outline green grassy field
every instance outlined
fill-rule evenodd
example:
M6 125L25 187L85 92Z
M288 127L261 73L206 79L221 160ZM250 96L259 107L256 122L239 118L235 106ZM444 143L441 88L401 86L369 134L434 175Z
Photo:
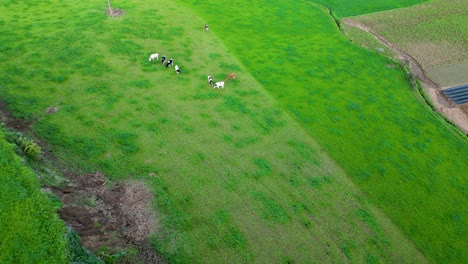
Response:
M468 170L462 158L468 155L467 141L458 137L416 100L403 72L385 65L394 63L348 43L324 11L310 3L279 1L240 2L233 6L229 1L193 2L157 1L114 3L115 7L126 11L123 17L110 18L105 15L106 3L62 1L31 1L26 4L7 0L0 3L1 34L0 96L17 117L35 119L34 130L49 143L59 160L77 170L90 171L101 170L114 180L132 178L144 179L155 193L155 203L164 225L163 231L152 238L154 247L174 262L307 262L402 262L419 263L427 261L420 250L434 263L444 259L451 263L466 258L464 177L461 172ZM173 70L148 63L148 55L155 52L173 57L183 72L178 77ZM218 81L234 70L238 79L228 81L224 90L214 90L207 85L206 76L211 75ZM55 114L45 114L47 107L59 107ZM209 33L202 30L205 23L211 24Z
M90 171L101 170L114 179L135 178L145 179L155 192L157 206L165 225L162 234L156 234L153 240L155 247L172 261L193 262L307 261L311 259L339 262L347 261L393 262L403 258L424 263L424 258L376 208L368 204L365 198L338 167L297 123L285 114L240 63L228 55L224 46L215 36L201 30L204 23L187 10L168 1L164 10L150 3L121 5L127 14L120 18L107 18L104 13L105 7L89 3L55 2L53 14L42 12L46 6L12 4L8 7L22 14L20 18L13 13L5 14L10 29L16 28L16 32L3 32L8 38L3 40L5 62L1 94L18 117L39 119L34 125L35 130L52 145L55 154L70 166ZM173 57L184 73L177 77L174 71L147 62L148 54L156 51ZM215 91L206 84L206 75L211 74L217 81L231 71L237 72L238 80L227 82L225 90ZM58 113L45 115L46 107L58 107ZM70 10L83 10L70 16Z
M368 25L381 35L410 54L421 64L424 69L428 69L445 65L463 62L468 60L468 23L466 23L468 13L467 2L464 0L437 0L407 8L359 16L352 18Z
M418 4L428 1L426 0L364 0L355 0L351 1L343 0L307 0L311 2L319 3L330 9L339 17L346 17L377 12L392 9L400 8Z
M45 193L41 192L39 184L34 174L30 169L26 168L15 152L15 145L5 140L7 134L0 124L0 253L0 263L64 263L68 260L67 251L67 242L65 236L65 227L56 214L57 205L52 203Z
M350 39L350 41L371 51L381 54L390 58L394 58L396 56L395 52L387 47L378 40L372 35L360 29L350 26L346 24L342 23L340 26L343 33L346 37Z
M239 57L243 63L284 108L288 109L309 132L337 161L370 198L377 205L415 241L419 248L435 262L456 262L467 258L466 228L465 223L467 202L464 191L468 166L464 159L468 154L468 145L465 138L461 138L446 128L443 122L426 107L420 104L413 91L409 86L403 71L386 66L394 62L351 45L340 33L326 13L311 5L280 1L238 5L237 13L243 17L229 15L235 8L222 9L227 3L218 0L210 9L207 5L193 5L208 22L216 21L216 27L212 29ZM274 14L261 23L259 17L264 9Z

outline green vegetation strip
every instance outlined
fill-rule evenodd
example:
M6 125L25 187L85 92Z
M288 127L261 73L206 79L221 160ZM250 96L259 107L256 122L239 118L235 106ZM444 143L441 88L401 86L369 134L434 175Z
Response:
M57 207L46 194L40 190L40 186L33 172L25 166L15 152L15 145L6 141L6 131L0 125L0 253L0 263L64 263L68 262L67 247L67 241L65 235L66 230L63 222L59 220L56 213Z
M337 16L342 17L346 17L377 12L392 9L400 8L422 3L429 0L351 0L306 0L312 2L319 3L332 10Z
M446 128L445 124L425 106L420 104L409 86L404 71L397 67L392 61L352 45L343 36L326 12L314 5L296 1L292 2L277 0L232 5L225 1L215 1L193 5L206 20L216 24L210 29L218 35L283 107L288 109L307 130L338 162L374 203L380 207L433 262L462 262L468 257L465 225L467 200L465 194L468 148L467 141Z

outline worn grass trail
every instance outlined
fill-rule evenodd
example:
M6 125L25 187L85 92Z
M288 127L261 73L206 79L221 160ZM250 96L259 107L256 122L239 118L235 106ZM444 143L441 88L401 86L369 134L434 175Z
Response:
M277 33L274 39L248 39L249 34L245 34L239 47L225 46L217 37L223 24L216 20L208 21L213 31L205 32L202 28L206 21L196 17L190 10L169 0L116 3L114 7L126 11L123 17L110 18L105 15L106 3L67 1L31 1L27 2L1 1L0 8L1 37L0 95L17 117L35 120L33 128L47 142L61 162L78 171L103 171L113 180L135 178L145 180L155 193L155 202L163 228L151 241L156 249L174 262L194 263L247 262L371 262L425 262L424 258L390 221L374 207L300 125L290 118L232 54L240 56L266 87L275 82L282 83L282 70L263 69L273 78L264 78L248 63L269 64L270 58L253 56L251 62L242 52L248 47L262 50L257 46L283 45L288 32ZM154 52L173 57L183 72L178 77L174 71L148 62L148 55ZM236 71L237 80L227 81L225 90L214 90L206 85L206 76L211 75L218 81L231 71ZM317 18L301 13L306 22L294 30L307 29L310 22L332 29L332 25L320 21L324 18L319 11ZM266 9L244 22L240 12L236 22L267 24L270 11ZM56 114L46 114L47 107L58 107ZM295 46L286 51L295 56ZM275 55L270 49L263 56ZM298 76L293 74L287 78L293 80ZM277 58L280 65L286 58ZM336 60L331 53L327 58Z
M466 260L467 256L466 225L465 226L467 200L465 194L468 148L467 140L452 132L441 119L420 102L408 83L405 73L392 61L355 46L346 40L326 12L315 5L300 1L278 1L243 2L232 5L225 1L211 1L192 5L209 23L213 23L212 31L219 36L254 76L274 97L281 106L289 111L350 175L354 181L404 232L434 262L456 262Z

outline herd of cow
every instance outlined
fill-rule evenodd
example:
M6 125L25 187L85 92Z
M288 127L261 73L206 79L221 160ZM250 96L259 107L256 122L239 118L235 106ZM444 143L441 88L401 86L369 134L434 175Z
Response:
M213 86L214 89L217 89L224 88L224 81L219 81L214 83L212 77L208 75L208 84ZM174 66L173 65L174 61L172 58L168 60L166 60L166 56L164 54L161 59L161 64L166 66L166 68ZM155 53L150 55L149 60L150 62L155 60L159 60L159 53ZM231 73L227 75L225 80L234 79L235 79L235 73ZM178 74L182 73L178 65L175 65L175 70L177 74Z
M172 67L173 65L174 60L172 58L168 60L166 60L166 56L164 54L161 59L161 63L163 66L166 61L165 68ZM159 53L153 53L155 54L151 54L148 61L159 60ZM175 65L175 70L178 75L179 73L180 75L181 71L178 65Z
M212 76L208 76L208 84L214 88L215 89L225 88L224 87L224 81L213 82ZM174 61L172 58L168 60L166 60L166 56L164 54L161 59L161 64L166 66L166 68L174 66L173 65ZM155 53L150 55L149 60L150 62L155 60L159 60L159 53ZM226 76L226 77L225 81L231 79L235 79L235 73L231 73ZM180 75L181 71L178 65L175 65L174 70L175 68L176 73ZM205 30L208 31L209 29L207 23L205 26Z

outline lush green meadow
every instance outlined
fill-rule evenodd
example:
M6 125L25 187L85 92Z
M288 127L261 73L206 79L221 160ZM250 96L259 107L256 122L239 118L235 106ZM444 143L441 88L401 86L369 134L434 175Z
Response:
M323 9L305 3L280 1L263 1L224 8L228 3L224 1L214 3L193 5L209 23L217 23L212 29L241 60L247 68L277 100L283 108L287 108L317 141L330 153L361 188L418 246L433 262L463 262L467 257L466 227L465 223L467 202L465 193L468 149L466 138L457 136L426 106L420 103L418 96L409 85L404 71L395 66L393 61L356 47L345 39ZM273 15L266 17L261 16L265 11ZM234 12L243 16L232 16Z
M348 43L326 12L314 4L297 1L242 1L234 5L228 1L146 1L114 3L115 7L125 11L125 16L112 18L105 15L106 3L50 0L24 3L3 0L0 4L0 59L0 96L18 118L35 119L34 130L48 143L61 162L80 171L103 171L113 180L136 178L146 181L153 191L163 227L152 239L154 247L172 261L209 263L230 262L402 262L419 263L427 261L421 251L433 262L457 262L466 258L466 199L464 192L468 144L416 100L403 71L385 65L394 63ZM148 55L155 52L173 57L183 72L178 77L172 69L148 63ZM206 75L220 81L228 72L236 72L238 79L227 81L225 90L214 90L207 85ZM56 114L46 114L47 107L58 107ZM211 24L209 33L202 30L205 23Z
M210 32L203 32L203 22L186 9L166 0L164 9L152 2L128 3L116 6L125 10L125 17L111 18L105 15L105 4L54 1L48 4L37 1L27 4L8 2L3 6L16 12L2 13L4 27L2 34L9 37L2 39L1 95L16 116L35 120L34 129L48 143L60 161L77 170L91 171L102 170L113 179L138 178L146 181L155 193L155 203L163 223L163 230L152 238L154 247L172 261L209 263L230 262L279 262L315 260L329 262L397 262L401 260L424 262L424 258L390 221L375 207L367 203L366 198L349 180L344 173L300 126L286 114L237 60L230 56L224 45ZM149 54L156 51L173 57L183 72L178 77L174 71L148 62ZM227 82L225 90L215 90L207 85L206 76L211 75L218 81L231 71L235 71L238 79ZM56 114L45 114L47 107L58 107Z
M468 10L466 0L436 0L423 4L401 9L382 12L354 17L353 19L361 22L373 28L378 33L410 54L421 64L424 69L428 69L456 63L468 61L468 23L466 22L468 18ZM460 68L459 72L467 73Z
M0 253L0 263L67 263L67 242L65 236L65 227L56 214L57 204L55 204L40 190L40 186L33 172L25 166L15 152L16 145L6 140L7 133L0 124Z
M426 0L351 0L306 0L312 2L319 3L332 10L337 16L342 17L346 17L377 12L392 9L400 8L418 4L428 1Z

